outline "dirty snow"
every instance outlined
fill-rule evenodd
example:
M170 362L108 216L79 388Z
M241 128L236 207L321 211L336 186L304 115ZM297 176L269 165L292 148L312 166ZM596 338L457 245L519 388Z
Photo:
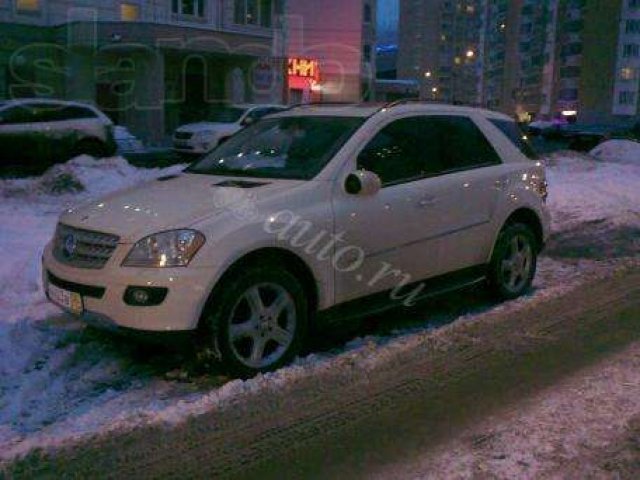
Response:
M586 478L564 469L576 459L586 471L592 473L595 465L585 466L599 451L617 442L624 434L629 418L640 410L640 343L635 343L620 352L585 368L526 399L502 409L468 428L454 433L454 438L421 455L415 455L418 459L387 465L370 478L429 478L432 472L438 472L438 478ZM621 478L611 472L611 476L591 475L587 478Z
M177 381L165 373L173 367L169 359L146 356L137 346L85 329L83 325L47 303L41 290L39 261L42 249L53 233L58 213L70 206L106 193L180 170L180 166L159 170L138 170L120 158L98 161L83 156L56 168L39 178L0 181L0 251L9 253L0 269L0 460L24 453L35 446L58 444L109 429L128 428L146 422L179 422L186 417L321 371L357 361L372 368L396 349L410 348L437 323L454 320L461 313L437 312L426 321L423 316L403 323L394 331L355 340L345 346L314 354L278 372L246 381L219 382L212 378L202 383ZM557 156L550 160L549 177L551 193L550 202L557 230L598 219L624 224L638 225L640 202L640 166L598 162L585 157ZM529 297L498 306L478 305L465 312L460 321L472 320L477 314L488 309L516 309L526 303L543 301L578 285L585 276L595 275L612 268L610 263L584 260L565 262L542 257L535 292Z

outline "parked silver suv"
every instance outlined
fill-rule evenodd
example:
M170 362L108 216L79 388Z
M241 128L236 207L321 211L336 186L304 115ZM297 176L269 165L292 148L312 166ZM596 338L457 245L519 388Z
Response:
M63 161L78 155L87 154L98 158L113 155L116 150L111 120L93 106L74 102L43 99L22 99L0 102L0 164L11 162L26 162L49 163L53 161Z
M281 367L297 356L310 329L323 319L365 315L391 306L412 305L420 299L484 280L502 298L515 298L529 290L536 271L536 260L549 234L545 173L514 122L503 114L475 109L431 104L403 103L382 108L373 105L297 107L264 119L239 132L185 172L101 199L62 215L56 234L44 253L45 282L50 299L93 324L114 329L153 332L197 332L198 338L220 357L231 374L247 376Z

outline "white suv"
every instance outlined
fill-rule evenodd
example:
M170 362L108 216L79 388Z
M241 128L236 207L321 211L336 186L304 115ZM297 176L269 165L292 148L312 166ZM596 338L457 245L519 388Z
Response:
M91 105L67 101L43 99L21 99L0 102L0 150L3 161L26 160L39 163L66 160L73 156L87 154L98 158L113 155L116 149L112 122L107 116Z
M389 307L414 304L417 300L486 279L500 298L517 298L529 289L536 270L536 259L549 234L545 175L513 121L501 114L468 108L418 103L398 103L383 108L371 106L303 106L262 120L239 133L180 175L162 178L138 188L120 192L63 214L55 235L44 253L44 273L49 299L94 324L115 329L151 332L194 332L235 376L248 376L284 365L300 353L306 334L322 320L360 316Z
M267 115L283 111L286 107L275 105L231 105L214 108L205 121L185 125L180 127L175 131L173 139L173 148L176 153L187 155L202 155L208 153L243 128L257 121Z

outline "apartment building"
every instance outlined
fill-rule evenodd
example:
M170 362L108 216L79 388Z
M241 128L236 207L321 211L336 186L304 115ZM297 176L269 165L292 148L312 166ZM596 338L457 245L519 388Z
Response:
M616 47L616 57L612 104L612 116L619 121L626 122L632 119L640 122L640 0L623 0L621 7L621 13L619 21L619 35Z
M398 70L398 79L419 81L421 98L453 103L478 104L481 100L483 61L483 26L484 0L401 0L400 4Z
M484 53L482 89L482 104L490 108L503 111L525 121L538 115L544 102L543 93L545 82L545 68L554 55L549 55L548 46L549 26L553 21L553 0L487 0L484 5L483 28L484 39L483 43Z
M478 103L486 107L502 111L521 120L562 117L587 123L610 123L631 124L637 121L640 113L640 0L492 0L448 2L440 0L401 0L399 78L420 80L422 97L451 102ZM479 100L474 102L474 89Z
M128 126L133 132L150 142L159 141L181 123L201 119L213 102L224 100L239 102L282 102L285 89L286 52L282 30L280 26L285 0L81 0L0 0L0 98L43 96L79 100L96 104L118 123Z
M364 100L373 100L376 74L376 0L290 0L287 5L287 38L289 61L289 103L324 102L358 102Z
M549 117L574 114L581 123L615 123L628 126L639 120L640 113L638 98L640 83L640 0L559 0L557 7L556 48L555 52L554 87L551 92Z

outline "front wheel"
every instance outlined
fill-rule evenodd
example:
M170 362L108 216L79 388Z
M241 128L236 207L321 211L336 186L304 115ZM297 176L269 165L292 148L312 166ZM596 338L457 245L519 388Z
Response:
M211 338L221 355L224 369L233 376L248 378L257 374L275 370L291 362L301 351L307 330L308 318L308 303L300 281L286 270L276 265L264 265L246 270L225 282L218 294L212 299L213 307L208 318L209 330L213 338Z
M531 288L537 267L537 255L538 251L534 234L528 226L523 224L513 224L504 228L500 234L495 247L489 270L489 283L494 293L501 299L514 299L520 297Z

